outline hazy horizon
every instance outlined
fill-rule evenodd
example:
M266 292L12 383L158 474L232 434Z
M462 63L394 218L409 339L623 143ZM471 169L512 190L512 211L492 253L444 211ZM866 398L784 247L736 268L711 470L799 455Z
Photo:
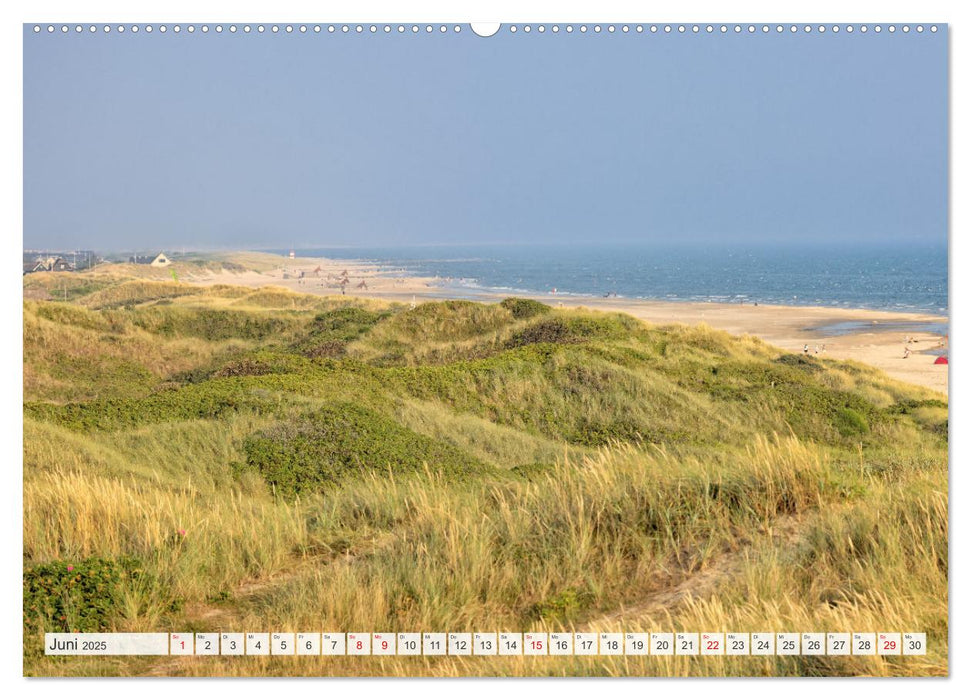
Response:
M196 250L465 245L685 242L748 245L780 240L834 244L916 241L947 245L947 32L803 34L509 34L478 38L464 25L460 34L284 34L34 33L24 26L24 249Z

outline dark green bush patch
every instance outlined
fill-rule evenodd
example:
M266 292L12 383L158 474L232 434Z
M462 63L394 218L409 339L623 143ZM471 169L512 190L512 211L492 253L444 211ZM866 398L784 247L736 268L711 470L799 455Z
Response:
M552 344L561 344L578 343L583 340L582 336L574 332L564 320L559 318L553 318L542 320L530 325L514 334L507 343L507 348L515 348L533 344L547 343Z
M50 370L50 376L68 382L73 382L77 384L88 383L96 385L106 394L108 389L115 387L149 387L158 379L155 375L134 359L127 359L109 355L102 355L94 358L86 357L61 355Z
M346 354L347 348L347 342L342 340L334 340L320 341L300 348L304 355L312 359L329 358L337 358L342 357Z
M840 434L844 437L849 437L863 435L869 432L869 425L864 417L857 411L850 408L837 409L835 421L835 424Z
M815 373L823 371L823 367L820 362L815 359L804 354L783 354L774 361L779 364L794 367Z
M339 483L346 478L375 470L412 471L423 469L426 463L431 470L450 476L464 476L485 468L482 462L454 447L415 432L377 412L349 402L339 402L308 414L302 420L282 422L247 439L244 445L246 464L237 466L237 471L248 469L257 471L280 495L291 497L306 491L314 491Z
M357 307L348 306L324 312L316 315L311 325L312 331L330 338L337 338L345 340L351 340L389 315L388 312L375 312Z
M509 311L499 305L489 305L467 301L451 300L447 301L422 303L414 308L397 314L388 321L392 326L396 338L407 342L418 341L452 342L468 340L489 333L493 333L505 326L512 320Z
M635 443L643 441L654 442L668 442L677 441L675 435L668 431L657 431L641 425L629 417L619 417L613 420L605 421L591 420L584 415L576 423L575 428L565 430L564 438L571 443L591 447L599 447L607 445L613 442L622 442Z
M211 376L218 377L255 376L261 376L274 373L277 370L268 362L252 358L243 358L231 361L215 372Z
M511 313L514 319L519 320L527 319L548 313L552 310L551 307L538 301L531 299L515 297L509 297L500 302L500 305Z
M906 400L896 403L885 409L885 412L891 415L910 415L916 410L922 408L933 408L948 409L948 403L944 401L935 399L927 399L923 400Z
M530 463L515 466L510 469L510 472L528 481L538 480L544 478L554 470L555 465L548 463Z
M567 622L594 603L595 597L590 591L573 588L568 588L558 594L536 603L532 606L527 617L532 620L540 620L550 622Z
M146 424L203 418L214 418L245 410L263 410L268 402L245 387L223 379L159 392L142 398L103 399L58 405L44 402L31 402L24 405L25 416L54 423L75 431L103 430L108 431L135 427Z
M272 338L296 330L303 323L298 316L289 314L217 309L172 306L165 307L153 306L136 309L130 313L134 323L148 332L169 337L190 336L212 341L233 339L260 340Z
M511 337L507 343L508 348L522 347L527 345L544 343L557 344L572 344L592 340L615 340L632 336L637 329L638 320L620 315L604 315L600 317L587 316L542 318L520 330Z
M355 307L348 306L321 313L314 317L305 336L292 345L292 349L310 358L329 358L340 357L345 354L347 344L364 334L380 321L391 314L387 312L378 313Z
M124 582L144 579L147 575L138 559L129 557L114 559L94 557L78 561L58 561L26 568L23 574L23 609L25 630L32 632L104 632L110 630L118 604L120 588Z
M885 414L864 397L854 392L835 390L821 383L815 376L816 372L799 363L767 363L751 361L728 361L712 366L702 367L681 362L677 367L662 366L661 369L672 375L685 388L696 391L701 387L714 399L734 404L748 404L778 411L797 436L831 443L840 439L866 434L874 424L886 419Z

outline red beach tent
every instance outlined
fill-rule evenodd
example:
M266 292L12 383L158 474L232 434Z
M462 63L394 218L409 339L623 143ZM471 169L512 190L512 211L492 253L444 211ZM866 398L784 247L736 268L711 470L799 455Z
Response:
M941 364L946 365L948 364L948 360L947 356L938 356L934 363L934 364L939 365Z

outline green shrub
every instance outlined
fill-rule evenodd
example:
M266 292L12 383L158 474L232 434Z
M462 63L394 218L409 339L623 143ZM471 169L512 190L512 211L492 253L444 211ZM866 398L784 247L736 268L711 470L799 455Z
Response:
M503 300L500 305L511 313L514 319L520 320L527 319L550 312L552 308L547 305L532 299L514 297L510 297Z
M170 337L190 336L212 341L233 339L262 340L293 331L303 323L298 317L278 313L252 312L232 310L153 305L147 308L139 308L132 312L133 323L152 333Z
M510 472L528 481L531 481L545 478L555 469L555 465L548 463L530 463L515 466L510 469Z
M507 343L507 347L513 348L542 343L559 344L576 343L581 342L583 338L573 331L564 320L556 318L542 320L530 325L514 334Z
M452 342L468 340L489 333L496 332L511 321L511 314L504 308L498 305L489 305L466 301L444 301L423 303L414 308L395 315L383 328L390 339L416 344L429 341L442 342Z
M650 442L668 442L677 441L675 435L669 431L656 431L647 426L642 426L630 417L619 417L615 419L606 421L591 420L586 416L581 416L577 422L575 428L564 430L564 437L569 443L593 447L601 447L613 442L630 442L634 443L646 440Z
M266 399L228 380L184 386L178 389L161 391L146 397L136 398L103 399L58 405L42 402L31 402L24 405L25 416L54 423L76 431L107 431L131 428L146 424L203 418L214 418L245 410L261 410L267 406Z
M590 340L614 340L631 336L636 332L639 322L632 318L619 315L605 315L599 316L583 316L542 318L514 334L507 343L507 347L512 348L541 343L564 344L578 343Z
M948 409L947 402L935 399L931 399L919 400L913 399L898 402L885 409L888 414L895 415L909 415L922 408L933 408Z
M592 604L596 598L590 591L569 588L556 595L537 603L532 606L529 617L536 620L566 622Z
M378 413L354 403L341 402L306 415L302 420L282 422L245 440L246 465L237 465L237 471L255 470L281 495L290 497L306 491L315 491L340 482L346 478L375 470L414 471L422 469L426 463L431 469L449 476L462 476L483 469L484 465L477 459L452 446L417 433Z
M212 376L217 377L254 376L261 376L274 373L279 370L268 362L252 358L243 358L231 361L215 372Z
M343 357L347 351L347 342L342 340L332 339L320 341L305 345L301 349L304 355L312 359L325 358L336 358Z
M25 569L23 576L23 603L24 625L29 631L64 632L104 632L110 629L118 601L119 588L124 581L137 580L147 576L140 561L131 557L112 559L94 557L76 562L57 561Z
M805 370L811 372L819 372L823 370L822 365L816 359L804 354L785 354L775 360L776 363Z
M849 437L867 434L870 429L866 419L857 411L850 408L837 409L835 424L840 434L844 437Z
M348 341L389 315L385 313L373 312L357 307L349 306L321 313L315 316L311 325L314 332L318 333L329 334L328 337L338 337Z
M311 358L330 358L343 356L346 352L347 343L361 336L389 314L373 312L361 308L349 306L317 314L311 323L307 335L293 345L293 349Z

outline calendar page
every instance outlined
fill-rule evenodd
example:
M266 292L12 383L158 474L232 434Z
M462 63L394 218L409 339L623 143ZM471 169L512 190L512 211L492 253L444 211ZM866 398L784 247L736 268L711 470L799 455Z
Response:
M784 22L721 10L717 21L652 21L641 14L594 21L442 22L400 8L385 21L327 21L325 6L304 17L212 14L209 21L115 21L80 5L62 19L43 13L22 25L23 61L23 675L30 676L732 677L948 676L949 25L912 10L904 21Z

